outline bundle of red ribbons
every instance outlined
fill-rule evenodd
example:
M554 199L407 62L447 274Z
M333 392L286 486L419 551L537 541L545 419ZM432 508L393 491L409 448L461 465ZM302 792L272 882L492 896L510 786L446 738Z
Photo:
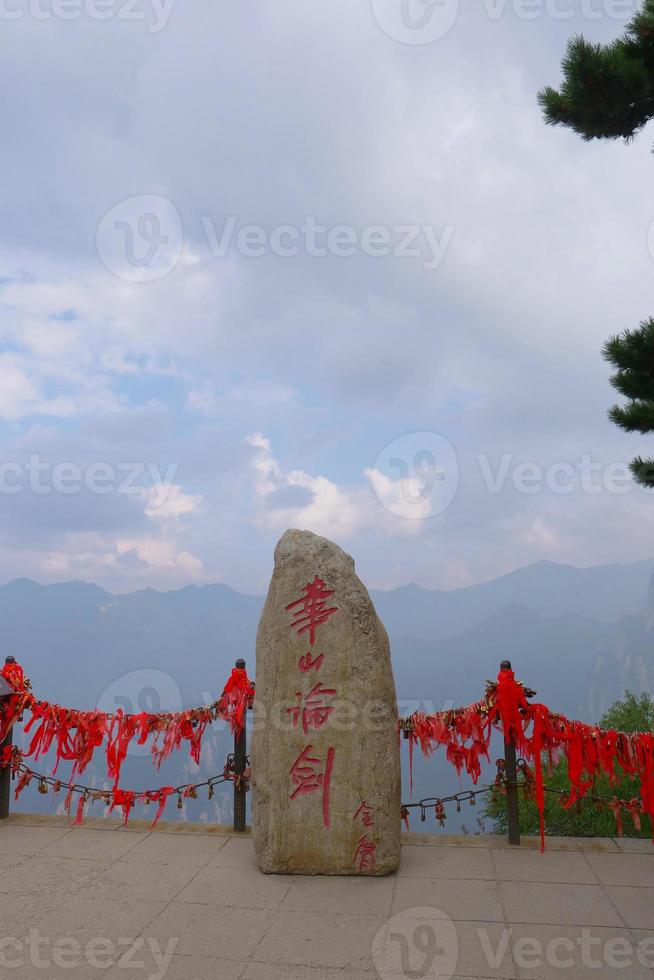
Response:
M464 769L476 784L481 773L481 758L488 759L492 730L499 729L507 741L512 739L520 755L533 767L534 794L540 815L541 841L544 847L544 803L543 758L551 765L562 755L566 757L571 788L564 806L569 808L588 794L600 774L607 775L612 784L623 774L637 777L640 783L640 800L631 800L627 809L637 817L642 813L649 815L654 833L654 732L625 733L572 721L541 704L531 702L511 669L503 669L483 700L462 708L428 715L417 713L402 722L412 755L414 744L419 743L426 757L442 745L460 775ZM96 749L105 744L108 777L113 781L112 804L121 807L126 816L143 794L118 789L121 766L134 739L141 746L152 738L151 751L156 766L188 742L191 758L199 764L203 737L210 722L224 718L235 733L242 731L248 706L253 702L254 687L243 667L234 668L219 700L210 705L181 712L127 714L123 712L79 711L36 699L26 683L19 664L6 664L0 672L16 692L0 701L0 744L13 724L27 712L31 715L24 728L32 738L21 756L36 758L54 748L56 757L53 774L62 759L73 762L71 781L88 766ZM164 787L148 797L162 808L173 788ZM9 758L0 760L0 765L8 764ZM624 809L618 800L616 810Z
M550 766L562 755L567 759L571 793L563 804L568 809L591 791L598 776L605 773L613 785L621 775L636 776L640 782L639 810L650 817L654 834L654 732L624 733L578 722L552 712L545 705L529 701L522 685L516 681L513 670L502 669L496 684L491 685L484 700L464 708L428 715L416 713L403 726L412 747L417 741L427 757L439 746L445 746L448 759L460 774L464 768L476 784L481 772L481 758L488 759L491 736L494 728L502 731L506 741L513 740L519 754L534 768L535 798L540 816L541 843L544 848L544 802L543 757Z
M61 760L73 762L71 780L84 771L93 758L96 749L105 744L108 777L117 790L122 764L133 741L142 746L150 739L153 761L158 769L162 762L185 743L189 746L190 757L199 765L203 737L209 724L218 719L226 720L236 734L243 729L246 710L254 695L254 687L244 668L234 668L220 699L210 705L179 712L127 714L120 707L114 714L97 711L80 711L36 699L25 683L23 672L18 664L6 664L0 672L16 692L0 702L0 744L14 723L26 713L31 715L23 729L30 737L29 746L21 752L23 756L36 759L51 750L55 751L54 775Z

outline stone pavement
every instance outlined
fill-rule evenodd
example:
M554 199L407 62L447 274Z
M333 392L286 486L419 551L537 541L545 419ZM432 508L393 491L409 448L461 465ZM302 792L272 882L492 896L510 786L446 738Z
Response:
M139 821L126 829L97 819L72 829L63 820L16 815L0 826L0 977L37 978L188 980L360 980L445 977L504 978L654 978L654 847L649 842L550 840L543 856L533 841L514 849L496 837L448 837L416 834L404 835L401 871L387 878L327 878L264 876L256 869L251 838L234 836L227 829L188 824L163 824L153 832Z

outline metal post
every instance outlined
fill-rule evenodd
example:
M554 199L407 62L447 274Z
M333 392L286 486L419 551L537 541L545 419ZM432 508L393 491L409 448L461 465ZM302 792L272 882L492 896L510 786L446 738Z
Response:
M11 788L11 766L7 764L4 768L0 768L0 820L9 818ZM5 748L13 744L13 726L8 731L3 741L0 746L0 754L3 754ZM16 662L14 656L8 656L4 659L6 664L11 664Z
M513 738L505 738L505 762L506 796L508 840L511 845L520 845L519 814L519 807L516 756L516 748ZM501 670L512 670L511 662L506 660L501 662L500 666Z
M241 777L245 771L246 765L247 743L246 727L247 713L246 708L243 727L240 733L236 732L234 736L234 831L240 833L246 832L246 789ZM238 659L235 664L236 669L245 669L247 663L242 659Z

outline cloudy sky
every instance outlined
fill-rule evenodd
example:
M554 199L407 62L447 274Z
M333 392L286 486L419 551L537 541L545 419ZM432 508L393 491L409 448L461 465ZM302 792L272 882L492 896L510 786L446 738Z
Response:
M247 592L265 590L275 541L287 526L306 527L332 537L352 553L368 585L385 588L413 581L435 589L479 582L541 558L582 565L653 557L654 501L624 478L624 463L652 447L613 428L605 416L613 397L600 349L605 338L654 313L652 133L630 145L589 143L543 124L535 92L558 79L567 37L579 31L597 41L618 35L634 6L621 0L446 0L350 0L229 3L203 0L2 0L3 178L0 188L0 580L26 575L45 582L82 578L118 591L221 580Z

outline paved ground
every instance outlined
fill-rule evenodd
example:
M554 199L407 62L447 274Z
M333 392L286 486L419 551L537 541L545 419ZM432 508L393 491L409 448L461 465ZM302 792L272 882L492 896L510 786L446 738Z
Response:
M0 976L30 980L50 977L171 980L356 980L423 978L625 978L654 980L654 846L645 842L551 840L543 857L533 845L510 848L497 838L453 838L414 834L406 837L400 873L385 879L325 878L265 876L257 872L250 838L192 825L166 824L151 833L139 823L125 829L92 821L74 830L57 819L16 816L0 826Z

